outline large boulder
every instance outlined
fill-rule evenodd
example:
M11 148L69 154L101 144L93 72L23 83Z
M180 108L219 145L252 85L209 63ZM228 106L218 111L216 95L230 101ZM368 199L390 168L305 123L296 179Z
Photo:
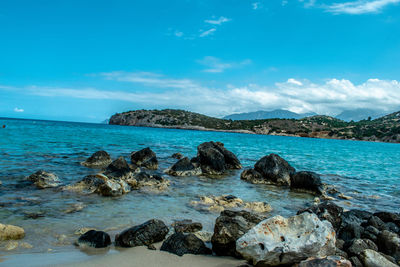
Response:
M240 162L234 154L230 151L226 149L222 143L218 142L214 142L210 141L212 142L207 142L203 143L198 146L198 151L197 158L200 164L202 172L205 174L214 175L221 175L226 171L232 169L239 169L242 167Z
M298 266L296 267L352 267L352 266L351 262L342 257L338 256L327 256L329 257L317 258L313 258L315 257L300 262Z
M371 249L377 251L378 251L378 248L376 244L370 240L368 239L354 239L348 243L350 246L345 250L347 251L349 256L359 256L361 252L365 250L366 249Z
M395 233L385 230L378 235L377 242L377 244L379 248L380 251L393 257L398 261L400 260L400 240L399 236Z
M400 227L400 215L399 213L381 212L377 212L373 214L373 215L379 218L386 223L393 223Z
M80 236L76 243L76 245L82 248L89 247L99 248L103 248L108 246L111 245L111 239L109 235L102 231L90 230Z
M167 174L174 176L192 176L201 175L202 172L200 167L196 167L191 161L189 158L185 157L178 161L168 169L166 171Z
M158 167L158 161L155 152L154 152L148 147L136 152L131 153L131 162L136 165L142 167L153 170L156 170Z
M313 213L317 215L321 220L326 220L330 222L336 231L338 230L342 222L342 220L343 208L339 207L335 203L326 201L314 206L298 211L297 214L300 214L306 212Z
M108 166L112 161L110 155L105 151L98 151L94 153L91 156L83 162L81 164L84 166L92 168L102 168Z
M379 253L375 251L370 249L366 249L361 253L360 258L365 267L394 267L399 266L391 262Z
M320 175L314 172L306 171L300 171L291 176L291 181L290 185L291 189L307 192L318 195L322 195L323 193L322 183L321 180Z
M192 233L196 232L201 231L203 227L201 223L199 222L192 222L192 220L181 220L173 223L172 226L177 234L179 232L188 233Z
M167 189L170 184L170 181L158 175L151 175L143 171L142 172L135 174L133 178L128 179L127 182L131 187L133 189L146 189L151 191L155 191L159 192Z
M119 234L115 238L115 243L117 246L126 247L144 246L148 246L154 243L162 241L165 237L169 231L168 227L164 223L162 220L152 219L140 225L135 226L125 230Z
M303 213L289 218L285 218L279 215L265 220L256 225L236 242L236 249L244 258L252 261L254 265L258 264L262 264L271 266L286 265L297 263L310 257L323 257L335 254L335 232L331 224L327 221L321 221L315 214L309 213Z
M25 232L23 228L17 226L11 225L0 224L0 241L9 240L15 240L24 238L25 234Z
M40 189L49 188L51 188L59 186L61 182L57 175L53 174L55 173L50 173L43 170L39 170L27 178L29 181L33 182L36 187Z
M69 190L78 192L82 193L91 194L97 192L100 186L105 183L105 182L108 178L105 176L101 174L96 174L98 175L90 175L86 176L80 181L74 184L64 187L64 190Z
M105 175L109 178L115 179L118 180L120 179L125 180L132 178L133 178L135 172L138 172L139 170L136 165L131 166L126 162L125 158L121 156L115 160L110 164L108 166L105 170L104 175Z
M131 192L131 188L128 184L128 183L123 180L120 180L106 179L103 184L100 185L96 191L101 195L103 196L112 197L120 196L124 194Z
M258 215L245 211L234 211L226 210L222 212L218 218L217 218L214 229L214 233L211 239L212 248L215 253L220 256L231 256L240 258L241 256L236 250L236 240L242 236L253 227L265 218L265 217Z
M163 243L160 250L169 252L175 254L179 256L183 256L185 254L212 254L211 249L207 248L202 240L201 240L193 234L184 234L180 232L179 233L175 233L168 237Z
M240 177L241 179L254 184L263 184L266 182L262 174L255 170L256 169L249 168L251 169L246 169L242 172Z

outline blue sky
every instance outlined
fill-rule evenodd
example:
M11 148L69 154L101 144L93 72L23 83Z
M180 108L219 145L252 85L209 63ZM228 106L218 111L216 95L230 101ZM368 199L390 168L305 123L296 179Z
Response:
M345 109L370 108L388 111L400 110L400 0L352 0L342 1L310 0L142 1L36 1L2 0L0 4L0 116L98 122L117 112L145 108L180 108L214 116L223 116L231 113L282 108L297 112L314 112L333 115Z

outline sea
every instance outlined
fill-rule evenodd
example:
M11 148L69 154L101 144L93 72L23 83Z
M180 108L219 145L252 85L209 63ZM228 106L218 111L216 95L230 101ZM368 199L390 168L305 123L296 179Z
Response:
M241 170L233 171L220 178L194 177L171 177L162 172L177 161L171 155L178 152L188 157L196 156L198 144L209 141L218 141L224 143L225 147L237 155L244 168L252 167L258 159L271 153L279 154L298 170L305 170L319 173L324 183L335 185L339 190L353 199L337 199L336 203L346 209L362 209L374 212L380 210L398 212L400 205L400 144L343 140L321 139L188 130L138 127L83 123L0 118L0 126L7 125L0 132L0 223L21 226L26 230L26 237L16 246L7 242L0 242L0 266L36 265L60 263L60 255L71 255L68 260L95 256L78 250L72 243L80 236L76 232L83 227L104 230L113 236L122 230L154 218L160 219L169 225L176 220L186 219L201 222L204 230L212 232L218 213L200 211L189 205L190 201L197 200L202 196L234 195L246 201L262 201L270 204L273 209L271 215L293 216L298 210L313 204L314 196L270 185L256 185L240 180ZM98 150L105 150L115 159L122 155L128 162L130 153L149 146L157 155L159 166L157 172L171 181L170 189L159 193L133 191L120 197L104 197L97 195L86 195L54 188L41 190L26 181L26 177L40 169L57 174L65 186L83 179L86 175L95 174L98 170L84 167L80 163ZM71 212L71 207L84 207L81 211ZM103 253L116 253L115 247Z

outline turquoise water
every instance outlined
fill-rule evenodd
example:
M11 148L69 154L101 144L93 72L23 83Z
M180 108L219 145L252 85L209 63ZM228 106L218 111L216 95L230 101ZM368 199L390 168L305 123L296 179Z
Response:
M82 166L78 164L97 150L106 150L115 158L122 155L128 160L131 152L149 146L156 152L159 159L161 172L175 162L171 155L177 151L189 157L196 156L196 148L200 143L213 140L223 142L227 148L236 154L245 167L252 166L261 157L270 153L278 153L298 170L310 170L322 174L323 182L337 185L345 194L354 197L349 201L337 201L346 208L361 208L373 211L378 210L398 211L400 202L399 178L400 174L400 145L396 144L287 137L215 132L118 126L96 124L0 119L0 125L7 124L6 129L0 129L0 182L0 222L22 226L28 232L24 241L34 246L30 249L18 248L1 254L25 253L75 250L71 243L78 237L73 233L81 227L93 227L108 231L113 235L126 227L141 223L151 218L159 218L170 224L175 219L193 219L203 223L205 230L212 231L214 220L219 214L200 212L187 205L192 200L196 200L199 195L211 195L232 194L248 201L264 201L270 203L274 210L272 214L292 215L299 209L312 202L313 197L307 194L295 193L278 187L262 185L253 185L239 180L240 171L235 171L220 179L215 179L192 177L181 178L167 177L172 181L169 190L160 194L152 194L134 191L119 198L106 198L95 195L87 196L55 189L38 190L24 181L25 177L40 169L56 173L65 185L73 183L96 171ZM65 210L76 202L86 206L81 212L66 214ZM44 217L33 219L28 216L33 213L41 213Z

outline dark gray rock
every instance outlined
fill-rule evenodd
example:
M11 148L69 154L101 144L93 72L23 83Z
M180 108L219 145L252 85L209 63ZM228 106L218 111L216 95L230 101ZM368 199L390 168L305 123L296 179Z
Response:
M254 169L245 169L241 174L240 178L243 180L250 182L254 184L261 184L265 183L265 180L261 174Z
M111 239L109 235L102 231L90 230L84 234L80 236L76 244L80 247L84 248L85 247L103 248L108 246L111 245Z
M192 220L180 220L182 221L177 221L172 224L172 228L173 226L176 233L179 233L177 232L190 233L197 232L202 230L202 224L198 222L192 222Z
M55 173L50 173L43 170L40 170L26 178L28 180L34 184L37 188L41 189L58 187L59 186L61 182L57 175L53 174Z
M364 238L369 239L376 243L377 241L377 237L379 234L379 230L372 226L367 226L362 234L362 238Z
M399 228L400 226L400 215L399 213L381 212L377 212L373 214L375 215L374 216L378 217L383 221L386 223L390 222L395 223Z
M360 258L362 262L363 262L365 267L395 267L399 265L393 263L385 257L379 253L373 250L367 249L361 253Z
M169 252L175 254L179 256L183 256L185 254L210 254L212 253L211 249L207 248L202 240L201 240L193 234L184 234L180 232L179 233L175 233L168 237L163 243L160 250Z
M120 180L106 179L103 184L100 185L96 191L98 193L103 196L110 197L116 197L130 192L131 188L124 180Z
M379 252L380 251L395 258L398 262L400 259L400 240L399 236L395 233L385 230L378 235L377 244L379 248Z
M375 216L371 216L368 220L367 222L363 222L361 225L365 227L368 226L372 226L379 230L380 231L387 230L387 226L386 225L380 218Z
M92 168L102 168L108 166L112 161L110 155L105 151L98 151L94 153L91 156L83 162L81 164L84 166Z
M388 222L387 224L386 222L386 228L387 230L398 234L400 233L400 229L396 224L392 222Z
M214 229L214 233L211 240L213 250L217 255L222 256L231 256L241 258L241 256L236 250L236 240L243 236L249 230L256 225L266 217L258 215L245 211L234 211L226 210L222 212L218 218L217 218Z
M349 259L352 264L353 267L364 267L363 263L362 263L358 257L355 256L351 256L353 257L349 257L351 258Z
M340 228L338 236L339 238L344 240L345 241L350 241L355 238L355 239L359 239L362 237L364 230L364 228L358 224L354 223L350 223L345 225Z
M154 243L158 242L163 241L169 230L167 226L161 220L153 219L139 225L135 226L125 230L119 234L115 238L115 242L116 246L127 247L143 246L143 245L147 246Z
M346 250L347 253L351 256L359 256L361 252L365 250L366 249L371 249L375 251L379 250L378 249L377 245L375 243L368 239L353 239L350 244L350 245Z
M342 222L342 218L343 210L344 209L331 202L326 201L314 206L298 211L297 214L300 214L304 212L314 213L315 214L322 220L326 220L330 222L335 230L337 232Z
M138 168L135 166L131 166L126 162L125 158L121 156L110 164L109 164L104 173L108 178L117 179L121 179L125 180L133 177L134 171Z
M177 159L178 159L178 160L183 158L183 155L180 153L175 153L170 157Z
M291 176L291 181L290 185L291 189L293 189L311 193L317 195L322 195L323 191L320 175L314 172L306 171L300 171Z
M295 174L295 169L285 160L276 154L271 154L262 158L254 165L254 169L260 173L261 173L265 180L269 181L278 185L283 185L290 186L291 176Z
M148 169L155 170L158 168L158 161L155 153L148 147L136 152L131 153L131 162L136 165L142 167L144 167Z
M171 166L166 172L170 175L175 176L194 176L199 175L202 173L201 168L197 167L186 157L184 157Z
M347 260L343 257L337 256L327 256L329 257L319 258L313 258L302 261L296 266L300 267L352 267L352 266L351 262Z

